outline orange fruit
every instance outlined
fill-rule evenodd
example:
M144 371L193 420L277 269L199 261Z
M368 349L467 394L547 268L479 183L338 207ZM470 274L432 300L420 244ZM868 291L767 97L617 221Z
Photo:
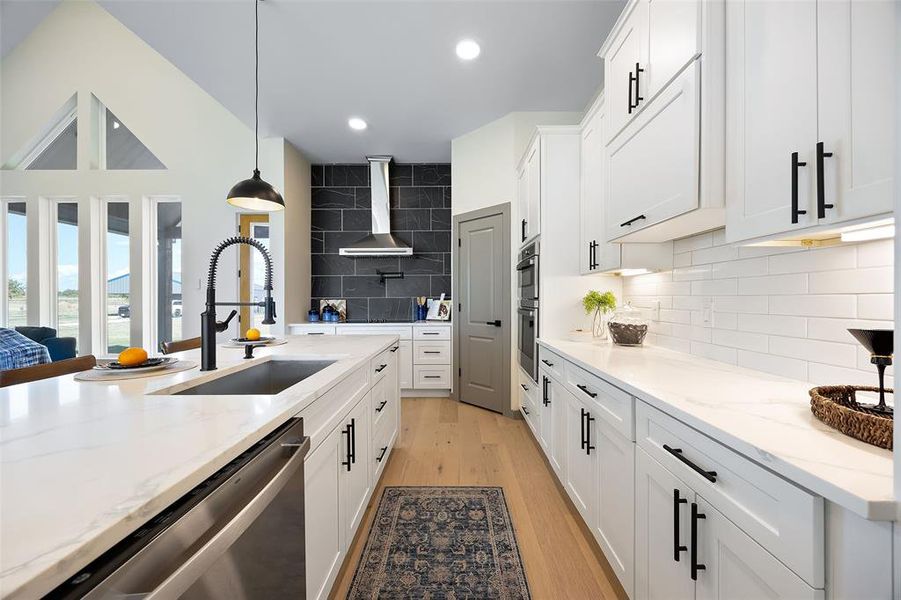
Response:
M148 354L143 348L129 347L118 354L118 363L124 366L135 366L144 363L148 358Z
M247 330L247 331L245 336L247 340L254 341L259 340L261 336L261 332L255 328L251 328Z

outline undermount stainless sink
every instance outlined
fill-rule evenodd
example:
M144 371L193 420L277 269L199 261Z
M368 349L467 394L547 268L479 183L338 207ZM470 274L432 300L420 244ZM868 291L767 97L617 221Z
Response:
M176 393L176 395L274 395L311 376L337 361L330 360L280 360L274 359L262 363L195 386Z

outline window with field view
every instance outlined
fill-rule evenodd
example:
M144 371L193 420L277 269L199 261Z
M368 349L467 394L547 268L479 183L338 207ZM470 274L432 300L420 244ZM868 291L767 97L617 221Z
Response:
M6 326L11 328L27 324L26 304L27 294L27 248L26 206L25 202L10 202L5 205L6 213L6 245L4 249L6 257L7 296Z
M116 354L130 346L131 318L131 293L129 227L129 202L106 202L106 349L111 354Z
M58 337L72 337L78 340L79 302L78 206L76 202L56 202L56 328Z
M157 339L159 343L182 339L182 286L181 275L182 209L180 201L158 201L156 205L157 236L156 241L156 303Z

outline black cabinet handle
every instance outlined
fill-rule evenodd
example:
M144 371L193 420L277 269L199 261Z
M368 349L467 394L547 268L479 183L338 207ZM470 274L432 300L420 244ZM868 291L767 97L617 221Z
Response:
M620 223L620 227L625 227L630 226L637 221L646 219L646 216L642 214L621 224Z
M388 447L389 446L381 447L381 451L379 455L376 459L377 462L381 462L383 459L387 451Z
M342 435L347 435L346 448L346 461L342 461L341 465L346 466L346 471L351 471L351 463L352 465L351 456L352 451L351 448L351 426L348 424L342 431Z
M586 437L585 433L586 429L585 422L586 413L585 409L580 407L581 441L581 449L585 450L586 444Z
M387 404L388 402L383 400L375 410L378 413L382 411Z
M680 553L689 549L686 546L680 545L680 505L687 503L687 499L680 497L679 489L673 489L673 510L674 544L674 561L679 562L680 560Z
M425 375L424 378L427 379L441 379L441 376L435 375Z
M526 219L522 219L521 224L522 233L521 231L522 242L526 240L526 226L527 222Z
M637 108L644 99L640 94L640 82L639 84L640 77L640 73L644 72L644 69L640 68L640 64L636 61L635 67L636 71L635 76L635 107Z
M352 464L355 464L356 455L355 446L356 431L355 424L355 419L352 418L350 423L351 439L351 449L350 460Z
M399 348L399 346L396 346L392 348L391 349L390 351L393 353L396 352Z
M633 109L637 105L633 105L633 98L632 87L636 80L635 75L630 71L628 76L629 80L628 87L628 114L631 114Z
M585 435L586 441L586 454L590 456L592 450L597 448L591 444L590 438L591 428L591 424L596 418L592 417L589 411L585 411L586 419Z
M798 152L793 152L791 155L791 204L792 216L791 221L794 225L799 222L798 217L807 213L807 210L799 210L798 189L798 168L808 165L806 162L800 162Z
M325 335L325 332L309 332L305 335Z
M552 363L546 360L547 359L543 359L540 361L549 367L553 367L554 363Z
M421 335L425 336L426 335L431 336L435 336L439 335L439 332L432 331L430 332L426 331L428 332L421 332Z
M590 397L592 398L596 398L598 393L594 393L589 390L586 385L581 384L577 384L577 388L579 389Z
M550 404L549 395L548 391L549 389L550 380L545 376L543 378L543 402L544 406L548 406Z
M520 385L524 391L528 391L529 388L524 384L521 383Z
M524 413L524 414L528 415L530 414L528 410L525 406L521 406L521 408Z
M484 323L487 325L491 325L495 327L501 327L502 325L502 321L500 320L496 320L488 322Z
M675 457L681 462L709 481L715 484L717 473L714 471L706 471L685 457L682 452L682 449L678 448L673 448L664 443L663 447L666 451Z
M592 255L592 259L590 269L591 270L597 269L599 265L597 257L597 251L599 247L599 243L597 241L593 241Z
M441 354L441 351L423 351L424 354Z
M707 518L705 514L699 512L697 504L693 502L691 505L691 565L691 579L697 582L697 575L698 571L705 570L707 565L697 563L697 536L698 538L697 526L698 520Z
M826 215L826 209L830 209L834 208L834 204L826 204L825 199L824 161L825 158L834 156L832 152L825 152L823 142L817 142L816 147L817 189L817 196L818 218L823 219Z
M376 371L374 372L378 373L385 369L388 365L387 364L383 364L374 370Z

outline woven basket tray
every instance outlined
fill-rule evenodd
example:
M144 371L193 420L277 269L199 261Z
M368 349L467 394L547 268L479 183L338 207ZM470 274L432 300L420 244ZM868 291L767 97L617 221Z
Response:
M893 418L872 414L856 402L856 392L878 392L878 388L873 387L836 385L838 386L823 386L812 388L809 392L811 399L811 411L821 421L847 435L876 446L891 450L893 446ZM891 389L886 388L886 393L894 393Z

